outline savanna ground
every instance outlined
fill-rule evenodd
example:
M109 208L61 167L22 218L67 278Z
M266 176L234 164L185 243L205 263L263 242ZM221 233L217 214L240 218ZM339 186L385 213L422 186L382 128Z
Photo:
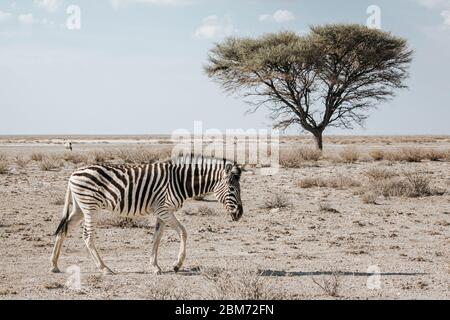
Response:
M450 299L450 137L330 137L325 140L325 151L322 155L311 149L312 141L306 138L283 138L281 142L281 169L275 176L265 176L250 172L244 174L241 182L244 216L238 223L232 222L222 207L209 196L201 200L189 200L177 215L188 231L187 258L183 270L176 275L171 269L180 245L176 233L169 229L164 233L159 252L159 263L163 270L162 276L153 275L149 262L154 224L154 216L134 221L121 220L106 213L97 216L96 244L106 263L117 275L107 276L99 273L88 255L81 237L81 228L69 235L64 244L60 265L62 271L73 265L81 269L81 290L76 290L68 283L69 273L51 274L49 260L54 240L53 233L60 219L67 179L75 168L94 162L145 162L165 158L170 147L167 137L148 136L124 137L70 137L74 147L73 153L64 150L61 137L16 137L0 137L0 299L189 299L193 298L276 299Z

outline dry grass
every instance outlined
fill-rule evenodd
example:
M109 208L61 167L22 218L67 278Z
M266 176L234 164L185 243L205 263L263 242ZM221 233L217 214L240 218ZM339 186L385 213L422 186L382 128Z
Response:
M216 214L215 210L207 206L199 206L197 210L197 213L201 216L211 216Z
M228 271L223 269L211 268L207 269L203 268L201 272L205 280L210 284L209 289L205 298L216 300L274 300L286 298L286 294L284 291L276 290L268 285L261 272L257 271Z
M327 295L331 297L338 297L339 295L340 282L339 273L335 272L333 272L328 276L324 276L319 280L314 277L311 278L314 284L315 284Z
M361 200L366 204L377 204L377 200L379 196L376 192L368 191L366 192L364 192L361 196Z
M311 148L301 148L293 150L281 150L280 155L280 163L283 167L288 168L299 168L303 166L305 162L316 162L321 159L322 153L320 150Z
M369 156L373 158L372 159L376 161L380 161L384 159L385 155L385 151L381 150L373 150L369 152Z
M376 175L375 178L369 178L369 183L364 188L362 196L364 202L364 197L369 198L369 197L382 196L387 198L392 197L407 197L411 198L424 197L443 194L443 192L432 187L431 184L432 179L425 174L418 172L404 172L400 175Z
M397 175L396 174L396 173L390 170L388 170L384 168L376 168L374 167L369 169L364 173L369 179L376 180L384 180L389 179Z
M34 161L42 161L44 159L45 155L43 153L39 152L34 152L30 155L30 159Z
M375 150L368 152L374 161L387 160L393 162L412 162L410 163L425 161L423 160L435 161L448 160L449 158L450 152L442 150L409 147L407 148L402 148L398 150L392 150L388 151L380 150Z
M360 183L354 179L340 175L339 176L333 177L327 179L318 177L309 178L311 177L300 179L296 184L298 187L306 189L311 188L331 188L341 190L347 189L351 187L359 187Z
M48 197L50 200L50 204L55 205L61 206L64 205L65 199L65 193L61 192L49 192L49 196Z
M171 153L171 149L167 148L158 150L146 149L142 147L137 148L125 148L119 149L115 155L119 159L126 163L142 164L153 163L159 161L164 160L170 157Z
M65 161L70 162L74 164L87 163L89 162L89 158L88 155L78 152L72 152L68 151L63 154L62 157Z
M347 163L353 163L357 162L360 158L360 153L356 148L350 147L346 147L346 148L339 152L339 158L342 162Z
M14 161L18 168L23 169L25 169L29 163L30 162L30 158L25 157L20 155L16 155L18 156L15 156Z
M264 209L270 209L268 210L275 209L283 209L291 207L292 205L291 201L288 198L283 195L278 194L274 194L276 195L273 195L267 199L265 201L262 207Z
M152 300L184 300L190 298L186 289L183 285L179 286L174 285L174 282L169 279L161 279L160 278L151 283L146 289L146 293L147 299Z
M114 159L109 152L102 150L97 150L90 152L88 156L88 162L94 164L99 164L104 163L108 160L110 160Z
M331 204L327 202L320 202L319 205L319 211L323 212L334 213L339 213L339 211L334 208L333 208Z
M9 172L9 169L8 162L4 160L0 160L0 174L5 174Z
M62 161L58 157L53 155L54 156L46 156L40 161L39 166L41 170L46 171L50 171L60 169L63 165Z

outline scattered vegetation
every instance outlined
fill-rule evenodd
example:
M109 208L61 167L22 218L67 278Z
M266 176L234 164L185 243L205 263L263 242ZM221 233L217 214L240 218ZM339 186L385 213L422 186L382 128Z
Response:
M215 210L207 206L199 206L197 210L198 214L201 216L210 216L215 215Z
M30 157L32 159L30 160L37 161L42 161L44 159L45 155L43 153L39 152L33 152Z
M138 148L125 148L119 149L116 155L119 159L126 163L133 163L137 164L148 163L152 163L163 160L169 158L171 154L171 148L157 150L147 149L140 147Z
M44 171L50 171L60 169L63 165L62 161L58 157L53 155L54 156L46 156L43 158L42 159L39 164L40 169Z
M404 172L400 175L396 175L385 172L379 171L375 174L376 171L372 171L369 175L369 183L365 186L365 190L362 194L363 200L380 196L388 197L408 197L413 198L420 197L424 197L442 194L442 191L435 189L431 186L431 177L419 172Z
M292 150L281 150L280 155L280 163L283 167L288 168L299 168L303 166L307 162L316 162L321 159L322 153L320 150L311 148L300 148Z
M1 160L0 158L0 174L5 174L9 172L8 162L5 160Z
M393 162L412 162L410 163L425 161L423 160L435 161L439 161L449 159L449 151L439 150L434 149L416 148L411 147L407 148L402 148L398 150L391 150L387 151L381 150L374 150L369 152L369 154L373 160L377 161L386 160Z
M339 295L340 282L339 273L335 272L333 272L328 276L324 276L319 280L314 277L311 278L314 284L315 284L327 295L331 297L338 297Z
M18 155L16 155L14 159L14 161L18 168L23 169L25 169L30 161L30 159L24 156Z
M257 271L251 271L247 270L243 271L230 271L222 269L213 268L203 269L201 271L202 275L211 286L207 297L214 300L227 300L231 299L236 300L271 300L282 299L286 297L286 294L282 291L276 290L268 285L261 272Z
M65 161L73 163L73 164L88 163L89 159L89 157L85 154L77 152L65 152L62 156L62 157Z
M339 213L339 211L332 207L330 203L326 202L320 202L319 205L319 209L321 212L338 213Z
M351 147L347 147L340 151L339 153L339 157L342 162L347 163L354 163L358 161L360 157L360 152L355 148Z
M359 187L361 183L354 179L340 175L339 176L333 177L327 179L316 177L310 177L299 180L296 184L298 187L306 189L311 188L330 188L342 190L352 187Z
M267 199L265 201L262 208L265 209L283 209L291 207L292 205L291 201L286 197L284 195L276 194L274 195L273 195Z
M59 192L49 192L50 203L53 205L57 205L59 206L64 205L65 201L65 193Z

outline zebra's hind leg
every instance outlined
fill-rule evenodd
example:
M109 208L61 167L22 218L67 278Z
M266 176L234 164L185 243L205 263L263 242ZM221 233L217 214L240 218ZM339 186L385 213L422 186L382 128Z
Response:
M92 258L98 269L105 274L114 274L104 263L100 257L98 252L94 244L93 238L94 234L92 218L92 212L84 212L84 222L83 235L83 239Z
M154 270L154 273L158 275L161 274L161 269L158 265L157 260L158 250L161 238L163 234L165 227L165 223L159 218L157 218L154 235L153 236L153 244L151 256L151 264Z
M57 265L61 250L64 239L67 235L64 229L57 234L51 258L52 267L50 272L59 273L60 271ZM81 209L76 205L74 205L71 213L66 221L61 221L66 224L67 228L67 234L75 226L80 222L83 216Z

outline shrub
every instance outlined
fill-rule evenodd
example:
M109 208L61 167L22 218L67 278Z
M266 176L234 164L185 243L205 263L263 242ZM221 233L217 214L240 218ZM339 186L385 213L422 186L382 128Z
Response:
M87 156L84 154L76 152L66 152L63 154L63 158L65 161L73 163L73 164L86 163L88 162L88 156Z
M283 167L288 168L297 168L302 167L303 163L308 161L312 162L316 162L321 159L323 153L319 150L311 148L300 148L293 150L282 150L280 153L280 163Z
M424 175L424 174L417 172L405 172L400 176L392 177L388 177L376 180L377 179L370 179L369 183L366 187L366 194L370 192L387 197L423 197L442 194L442 192L431 187L431 178Z
M9 172L8 163L7 161L1 160L0 161L0 174L5 174Z
M365 174L369 179L378 180L383 180L391 178L395 176L396 174L393 172L389 170L387 170L383 168L371 168L365 172Z
M37 161L42 161L44 158L45 157L43 153L39 152L33 152L30 157L32 159L30 160Z
M30 160L30 159L23 156L17 155L14 159L15 162L18 167L22 169L25 169L28 164Z
M282 291L276 290L268 285L266 280L263 277L261 271L251 271L247 270L243 271L228 271L221 269L212 268L208 269L201 269L201 273L203 277L209 285L209 288L207 287L208 298L212 299L225 300L233 299L234 300L273 300L286 298L286 294Z
M357 181L351 178L340 175L335 177L331 177L327 179L317 177L313 178L310 177L299 180L296 184L298 187L307 189L310 188L332 188L341 190L346 189L350 187L356 187L360 186L360 182Z
M263 207L265 209L282 209L287 208L292 206L291 202L285 196L278 194L276 194L272 196L265 200Z
M353 163L359 160L360 156L360 154L357 150L357 149L350 147L345 147L340 153L339 151L339 156L342 161L346 163Z
M62 163L60 159L58 159L55 157L44 157L40 162L39 166L41 170L45 171L49 171L58 169L62 167Z
M373 160L378 161L383 160L385 157L385 152L382 150L373 150L369 152L369 156L372 157Z

